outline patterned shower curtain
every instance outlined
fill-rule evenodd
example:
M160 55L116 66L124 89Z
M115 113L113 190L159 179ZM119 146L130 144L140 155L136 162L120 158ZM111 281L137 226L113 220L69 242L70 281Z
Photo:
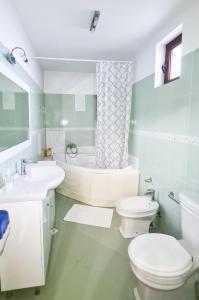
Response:
M128 141L130 120L132 93L132 62L126 62L124 63L107 61L109 62L100 62L96 64L97 86L97 118L96 141L96 167L106 169L118 169L126 167L128 164Z

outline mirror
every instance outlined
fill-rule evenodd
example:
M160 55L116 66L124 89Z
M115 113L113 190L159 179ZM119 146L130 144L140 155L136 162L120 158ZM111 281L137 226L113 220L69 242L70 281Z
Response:
M0 72L0 152L4 151L15 146L25 142L30 139L29 120L29 93L24 89L16 83Z

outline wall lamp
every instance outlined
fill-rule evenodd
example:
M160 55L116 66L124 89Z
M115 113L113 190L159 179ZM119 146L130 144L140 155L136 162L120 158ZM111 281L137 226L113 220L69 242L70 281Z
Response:
M14 51L19 50L20 50L21 53L20 54L24 62L26 63L28 62L28 58L27 57L24 49L20 47L16 47L12 49L11 52L8 52L6 57L9 63L12 64L16 64L16 59L14 55L13 56Z
M100 15L100 11L94 11L94 13L90 27L90 31L93 33L95 30L99 20Z

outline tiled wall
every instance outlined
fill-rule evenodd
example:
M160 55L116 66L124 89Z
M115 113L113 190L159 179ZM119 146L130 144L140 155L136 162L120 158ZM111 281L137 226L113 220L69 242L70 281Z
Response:
M56 138L54 138L54 144L52 137L56 137L59 141L61 135L65 140L64 144L70 143L74 143L80 146L93 146L95 143L95 137L96 115L96 95L85 95L85 111L75 111L75 95L63 94L45 94L45 122L47 130L47 146L53 148L57 145ZM68 121L67 125L64 125L63 121Z
M182 58L182 74L180 79L160 87L154 89L154 74L136 83L133 88L132 118L135 124L131 126L129 145L129 152L135 156L139 157L141 170L140 192L143 193L146 188L154 187L156 189L161 206L161 218L160 229L165 233L172 234L180 238L180 214L179 205L171 200L168 196L169 192L173 191L178 199L178 193L187 189L194 190L199 192L199 49L198 49ZM151 176L153 179L153 184L145 184L144 179Z
M19 64L11 65L7 62L5 58L5 54L7 53L7 49L2 45L0 45L0 60L4 63L20 78L31 88L30 98L31 108L31 146L17 155L10 159L4 162L0 162L0 173L4 174L7 168L15 168L15 162L22 158L29 158L36 159L41 153L41 148L43 148L45 144L44 116L43 112L44 102L43 94L41 90L38 86L30 77Z

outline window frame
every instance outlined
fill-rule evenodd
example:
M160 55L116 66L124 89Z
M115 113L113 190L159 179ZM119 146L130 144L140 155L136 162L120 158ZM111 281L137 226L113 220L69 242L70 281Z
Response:
M175 78L170 79L171 63L171 53L173 49L174 49L181 44L182 44L182 33L180 34L167 44L166 43L165 52L165 63L162 68L163 69L164 77L164 84L171 82L180 78L179 76Z

